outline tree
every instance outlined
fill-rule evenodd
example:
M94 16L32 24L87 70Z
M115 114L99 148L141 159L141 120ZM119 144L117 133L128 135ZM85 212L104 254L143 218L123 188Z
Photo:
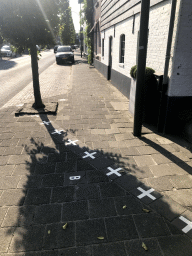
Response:
M0 0L0 30L3 37L5 39L17 47L25 47L30 48L33 81L34 95L35 101L33 107L37 109L44 107L41 97L39 82L38 66L37 57L37 52L36 45L47 44L53 44L55 40L56 29L59 22L59 18L58 13L61 0L10 0L6 1L4 0Z
M64 1L61 5L60 14L61 12L60 19L60 34L62 42L65 45L71 45L75 44L75 30L71 13L71 9L69 6L69 0L64 0Z
M84 0L84 5L82 11L83 15L84 14L81 20L82 25L85 21L86 25L85 30L85 42L88 48L88 63L91 64L93 63L93 34L94 32L92 28L93 27L93 1L91 0ZM92 29L92 32L91 30Z

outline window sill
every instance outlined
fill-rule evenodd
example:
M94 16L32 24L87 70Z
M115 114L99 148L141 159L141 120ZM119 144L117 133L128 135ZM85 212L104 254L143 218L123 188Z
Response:
M124 63L119 63L119 67L124 68Z

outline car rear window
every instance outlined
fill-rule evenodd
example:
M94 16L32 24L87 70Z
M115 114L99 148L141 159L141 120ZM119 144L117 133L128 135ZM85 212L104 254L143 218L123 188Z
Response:
M71 47L58 47L57 52L67 52L71 51Z

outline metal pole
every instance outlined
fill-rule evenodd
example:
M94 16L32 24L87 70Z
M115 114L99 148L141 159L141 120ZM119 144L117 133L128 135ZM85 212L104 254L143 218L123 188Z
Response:
M138 53L137 74L136 90L135 99L135 105L134 120L133 135L139 137L141 136L142 123L143 113L143 89L145 81L145 77L146 59L147 50L148 32L149 13L150 5L150 0L141 0L141 8L140 25L139 42Z

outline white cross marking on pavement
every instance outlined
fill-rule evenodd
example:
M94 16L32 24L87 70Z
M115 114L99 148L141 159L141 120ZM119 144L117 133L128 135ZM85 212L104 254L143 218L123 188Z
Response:
M77 140L73 141L69 139L68 141L69 142L64 145L72 145L70 144L74 145L77 145L75 142L79 141Z
M52 122L51 121L45 122L47 121L43 121L43 122L39 124L43 125L42 124L48 125Z
M188 225L181 230L185 233L188 233L192 228L192 222L191 222L184 217L182 216L180 216L179 219L180 219Z
M119 168L115 169L115 170L110 167L107 167L108 171L109 170L111 171L105 175L109 176L113 174L116 174L117 176L121 176L121 174L117 172L119 171L123 168Z
M57 131L59 130L55 129L56 130L52 133L50 134L60 134L58 135L62 134L62 133L64 130Z
M98 152L89 153L86 151L83 153L87 154L81 158L85 158L89 157L93 159L96 159L94 158L96 157L92 156Z
M152 195L150 193L154 191L154 189L152 188L146 191L140 187L136 188L142 192L143 193L138 196L136 196L140 199L146 196L147 196L153 200L157 199Z

